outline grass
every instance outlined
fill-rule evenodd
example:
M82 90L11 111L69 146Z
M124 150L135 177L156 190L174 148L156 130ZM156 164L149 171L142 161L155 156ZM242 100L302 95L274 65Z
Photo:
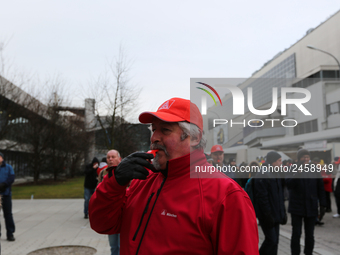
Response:
M30 199L32 194L34 197L34 199L46 199L69 198L84 198L84 177L79 177L77 178L70 179L63 181L55 182L51 181L35 184L31 183L27 184L23 184L12 186L12 199Z

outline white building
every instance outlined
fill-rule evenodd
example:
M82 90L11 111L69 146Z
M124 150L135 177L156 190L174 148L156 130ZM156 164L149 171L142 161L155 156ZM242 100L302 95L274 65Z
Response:
M309 29L304 37L290 47L277 54L274 58L266 63L248 79L238 85L246 98L248 86L253 89L253 96L254 108L261 110L272 108L272 87L278 88L278 100L279 104L277 110L272 114L265 116L254 115L245 104L245 113L241 116L232 115L233 101L230 93L222 98L223 106L219 105L209 108L208 113L204 118L205 132L207 136L207 153L217 140L216 135L224 133L225 137L224 141L219 141L225 150L226 158L236 158L238 164L244 161L248 163L259 156L264 156L270 150L280 151L295 160L298 148L305 148L311 151L311 157L319 157L327 163L331 162L335 156L340 156L340 76L339 72L340 64L336 61L340 59L340 10L327 20L314 29ZM285 87L298 87L308 89L311 93L311 99L304 105L312 115L305 115L299 108L288 104L286 116L281 115L282 109L280 103L281 97L280 88ZM235 122L239 122L259 119L264 123L262 127L254 127L239 125L221 125L213 128L212 120L217 118L231 120ZM280 122L287 119L295 119L298 124L294 127L283 127ZM306 47L310 45L333 55L333 57L325 53ZM206 78L206 82L215 87L218 82ZM302 93L291 93L290 98L300 98ZM262 125L261 121L251 121L251 126ZM272 128L272 122L264 119L279 119Z

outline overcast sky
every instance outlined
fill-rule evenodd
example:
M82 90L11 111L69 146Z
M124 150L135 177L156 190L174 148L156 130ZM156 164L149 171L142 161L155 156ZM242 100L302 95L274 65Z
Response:
M118 54L119 44L123 45L129 58L135 60L130 73L132 82L143 89L139 99L140 103L136 113L148 110L156 110L161 103L172 97L190 98L189 84L190 78L197 77L222 78L237 78L248 77L276 54L289 47L304 36L308 29L316 27L340 9L340 0L322 1L318 0L280 1L267 0L253 1L199 1L195 0L167 1L112 1L65 0L51 1L41 0L21 1L13 0L9 1L1 0L0 15L0 41L9 41L4 54L13 62L17 70L37 74L43 79L58 74L65 80L75 106L82 106L86 93L82 92L83 88L92 79L104 72L108 61Z

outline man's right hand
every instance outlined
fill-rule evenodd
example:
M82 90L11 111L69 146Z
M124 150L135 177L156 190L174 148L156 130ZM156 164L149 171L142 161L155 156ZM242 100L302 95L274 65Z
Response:
M273 216L269 213L267 214L265 214L264 225L268 228L273 228L275 226L275 222Z
M0 193L2 193L6 191L7 185L6 183L0 183Z
M142 152L136 152L134 153L129 155L128 157L124 158L114 171L115 178L117 182L119 185L124 186L128 184L130 180L135 179L140 179L145 180L149 173L145 168L147 168L151 170L155 170L153 165L146 160L155 157L151 154L146 153Z

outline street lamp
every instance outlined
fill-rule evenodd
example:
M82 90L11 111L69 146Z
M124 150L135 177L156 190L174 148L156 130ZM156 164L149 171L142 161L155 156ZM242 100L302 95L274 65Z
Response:
M339 76L340 74L340 63L336 57L330 53L315 47L310 45L307 45L307 48L314 50L316 50L324 53L328 55L329 55L334 58L337 63L339 67Z

